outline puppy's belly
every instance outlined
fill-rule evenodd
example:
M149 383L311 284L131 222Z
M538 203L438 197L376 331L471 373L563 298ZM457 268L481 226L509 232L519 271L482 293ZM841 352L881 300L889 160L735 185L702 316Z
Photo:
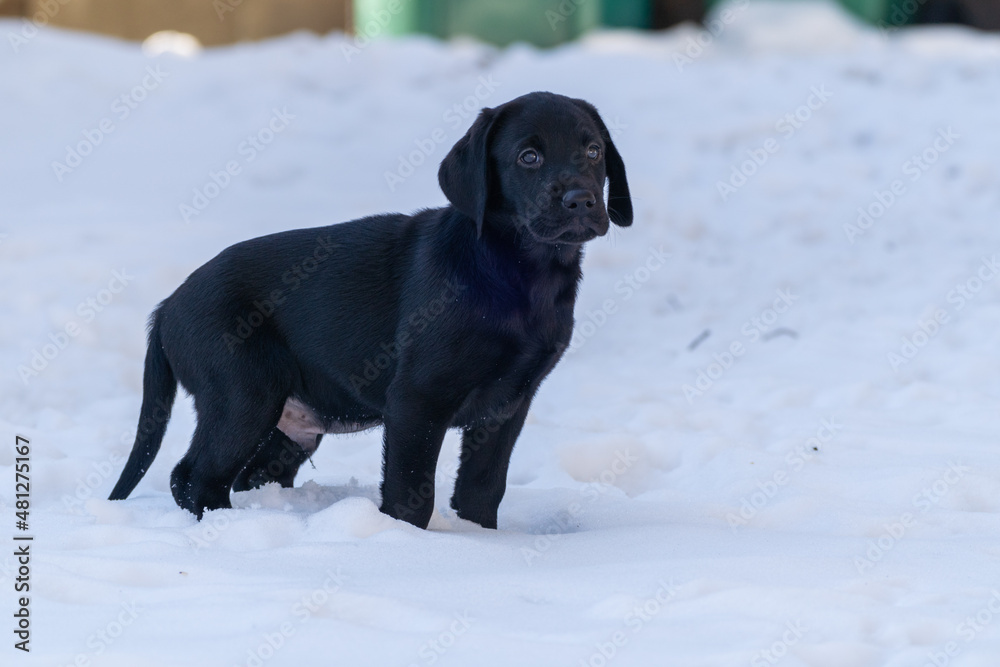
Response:
M281 417L277 425L278 429L302 447L310 455L317 447L316 437L321 434L339 434L359 432L378 425L379 421L359 421L337 420L324 423L311 407L294 398L290 397L286 401Z

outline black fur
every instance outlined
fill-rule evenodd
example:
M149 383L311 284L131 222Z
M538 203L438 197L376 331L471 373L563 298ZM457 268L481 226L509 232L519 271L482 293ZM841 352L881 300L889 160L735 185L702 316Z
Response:
M236 244L200 268L155 310L151 318L139 427L135 445L111 499L127 498L159 450L178 382L194 397L198 423L189 450L173 471L170 484L177 503L201 517L204 510L230 507L229 492L275 481L290 487L297 471L325 433L350 432L382 424L385 428L381 511L425 528L434 507L434 471L445 430L463 429L461 461L451 505L461 517L492 528L505 490L508 461L537 387L559 360L570 340L583 243L608 232L609 219L622 227L632 223L632 210L623 162L595 108L585 102L549 93L532 93L484 112L440 164L439 183L452 205L411 215L381 215L327 227L279 233ZM605 181L609 181L609 206L602 201Z

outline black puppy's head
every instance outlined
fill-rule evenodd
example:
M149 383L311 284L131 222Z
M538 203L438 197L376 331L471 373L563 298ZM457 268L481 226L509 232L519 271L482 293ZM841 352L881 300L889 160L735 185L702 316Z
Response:
M485 222L497 221L501 224L513 224L537 242L547 244L580 244L607 233L610 221L620 226L629 226L634 216L623 162L606 127L595 108L585 101L537 91L491 109L484 109L466 135L455 144L440 166L439 184L452 205L475 221L480 235ZM603 201L605 180L609 183L608 204Z

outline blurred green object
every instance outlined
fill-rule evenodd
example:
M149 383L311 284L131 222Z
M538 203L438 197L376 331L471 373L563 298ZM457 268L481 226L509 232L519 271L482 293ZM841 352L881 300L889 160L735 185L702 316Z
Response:
M888 7L890 0L840 0L843 5L857 15L869 21L874 23L880 20L886 20L888 15Z
M882 26L900 26L912 23L916 13L920 7L926 0L839 0L842 4L856 15L874 24Z
M605 0L601 3L602 13L602 26L614 28L651 28L652 9L650 0Z
M639 28L649 28L651 19L651 0L354 0L354 22L356 35L366 38L413 33L424 33L443 38L466 35L499 45L525 41L541 47L553 46L576 38L587 31L601 26Z
M652 27L657 10L672 9L676 15L673 20L697 19L691 7L701 7L697 0L354 0L354 31L360 40L383 36L422 33L445 39L458 36L469 36L502 46L515 42L526 42L543 47L550 47L575 39L590 30L601 27L647 29ZM916 12L927 0L836 0L853 14L879 27L894 27L912 23ZM725 0L703 0L704 8L711 9Z
M900 26L912 23L917 11L927 0L838 0L840 4L857 16L873 24L881 26ZM725 0L706 0L706 6L710 8L721 3Z

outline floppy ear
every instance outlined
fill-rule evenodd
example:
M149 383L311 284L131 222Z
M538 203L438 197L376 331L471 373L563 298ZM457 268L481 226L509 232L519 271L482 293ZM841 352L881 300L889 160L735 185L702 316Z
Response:
M574 103L589 115L600 130L605 146L605 159L606 171L609 182L608 212L610 220L619 226L625 227L631 225L633 220L633 209L624 164L607 128L595 107L584 100L574 99Z
M442 161L438 175L439 185L451 204L458 210L476 221L477 237L481 236L484 217L489 196L490 175L489 170L489 146L492 133L498 114L497 109L482 109L476 120L467 132L452 148Z

